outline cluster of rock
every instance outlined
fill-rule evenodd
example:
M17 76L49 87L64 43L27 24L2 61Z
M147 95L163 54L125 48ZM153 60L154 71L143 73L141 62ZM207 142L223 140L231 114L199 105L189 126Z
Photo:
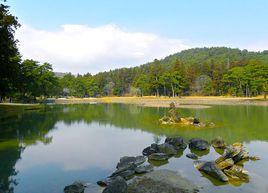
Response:
M148 147L145 148L142 153L143 153L144 156L148 156L149 161L150 160L159 161L163 161L167 160L174 155L176 155L177 154L179 150L184 150L187 146L183 138L179 137L173 138L168 137L167 139L166 137L165 143L161 144L152 144Z
M128 180L132 178L136 174L141 174L149 172L153 170L153 166L149 164L144 164L145 160L146 162L146 157L144 156L139 156L133 157L125 156L121 158L120 159L120 160L116 167L116 171L115 171L108 177L104 179L97 182L98 185L103 186L107 186L118 177L120 177L124 179L124 180Z
M168 114L162 117L159 121L161 124L170 125L175 124L188 125L192 125L200 127L204 127L208 126L212 127L215 125L212 123L206 123L200 122L198 118L190 117L186 117L184 118L179 116L178 111L177 113L176 107L174 102L172 102L171 104L170 102L170 107L168 111Z
M152 144L144 149L142 152L143 155L137 156L125 156L120 159L116 167L116 169L111 175L104 179L97 182L98 185L105 187L102 193L148 193L146 192L155 193L179 193L185 192L192 193L197 192L196 187L187 180L181 177L178 173L167 170L161 170L153 171L154 167L145 161L165 161L175 155L180 151L186 148L187 144L183 138L179 137L168 137L163 144ZM219 137L211 141L212 146L216 149L224 149L224 153L215 161L201 161L196 159L200 158L194 153L190 153L186 155L188 158L195 159L194 165L198 170L207 174L221 181L226 182L231 178L237 180L241 180L248 181L248 173L243 168L241 161L249 159L259 159L256 157L250 157L247 151L246 151L241 143L236 143L228 147L225 142ZM208 151L210 148L210 143L202 139L194 138L188 142L189 148L200 152ZM65 187L64 192L67 193L83 193L86 185L82 183L75 182L74 184ZM136 176L129 184L129 180ZM139 175L143 173L143 177Z
M249 152L245 150L242 143L235 143L232 145L226 146L226 145L222 139L218 137L218 138L212 140L212 146L216 148L220 148L224 149L224 153L217 159L214 161L196 161L195 160L194 165L198 170L203 172L223 182L227 182L230 180L228 179L243 181L247 182L249 180L249 176L248 173L243 167L242 161L245 161L250 159L255 160L260 159L257 157L252 156L254 157L249 156Z

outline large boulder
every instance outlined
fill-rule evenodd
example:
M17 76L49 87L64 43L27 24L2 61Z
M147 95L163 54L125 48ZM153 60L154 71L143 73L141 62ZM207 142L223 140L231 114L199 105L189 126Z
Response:
M224 174L216 164L216 163L212 161L208 162L204 161L194 161L194 165L198 170L203 172L210 176L215 178L223 182L227 182L228 181L228 177Z
M208 142L202 139L196 138L194 138L190 140L189 143L189 147L190 149L201 150L208 150L210 146Z
M186 143L185 143L183 138L181 137L168 137L165 139L165 143L167 143L173 146L175 146L173 147L177 150L184 149L187 147Z
M81 182L74 182L73 184L69 185L64 188L64 193L84 193L84 191L86 187L87 186L83 183Z
M103 193L127 193L127 185L126 181L121 177L119 176L117 177L110 183L109 184L103 191Z
M150 160L159 161L164 161L169 159L169 156L167 154L163 153L154 153L150 155L149 155L148 159Z
M139 178L134 179L129 185L128 188L128 193L193 193L197 192L197 190L195 186L190 182L177 173L169 170L158 170L147 174Z

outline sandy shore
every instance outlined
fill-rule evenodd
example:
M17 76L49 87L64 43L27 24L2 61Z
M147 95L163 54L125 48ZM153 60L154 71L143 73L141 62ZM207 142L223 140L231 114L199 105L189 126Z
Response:
M64 99L56 99L56 104L68 104L91 103L114 103L133 104L150 107L168 107L171 102L175 102L178 108L208 108L212 105L251 105L264 106L268 106L268 100L264 100L260 97L249 98L235 97L220 97L216 96L204 97L193 96L189 97L177 97L173 98L165 97L155 97L151 96L149 97L114 97L92 98L88 98L80 99L76 98Z

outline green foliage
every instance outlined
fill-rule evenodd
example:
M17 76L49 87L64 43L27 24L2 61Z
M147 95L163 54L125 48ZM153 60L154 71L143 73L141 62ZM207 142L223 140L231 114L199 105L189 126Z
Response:
M229 70L224 76L222 81L223 81L226 90L228 94L231 94L237 96L252 96L260 94L263 92L266 92L266 88L268 80L268 65L258 64L250 64L243 67L235 67Z
M51 96L55 96L58 95L59 87L59 83L58 79L53 72L51 64L47 63L42 64L40 65L37 61L31 60L24 60L20 65L20 72L19 79L20 79L18 87L18 92L22 100L34 100L36 97L41 96L47 97Z
M17 47L17 42L14 37L15 29L17 29L20 25L18 22L16 17L11 14L10 14L8 6L1 4L0 5L0 102L3 97L9 96L14 92L18 82L19 66L20 58L19 53Z

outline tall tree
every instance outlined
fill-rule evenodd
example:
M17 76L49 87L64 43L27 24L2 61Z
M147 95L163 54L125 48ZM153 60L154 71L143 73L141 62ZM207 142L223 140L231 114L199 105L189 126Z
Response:
M0 102L3 100L1 99L11 94L15 91L17 83L18 83L19 67L20 58L19 53L17 47L17 42L14 37L15 30L20 26L16 17L12 15L9 11L9 7L3 4L0 4Z

